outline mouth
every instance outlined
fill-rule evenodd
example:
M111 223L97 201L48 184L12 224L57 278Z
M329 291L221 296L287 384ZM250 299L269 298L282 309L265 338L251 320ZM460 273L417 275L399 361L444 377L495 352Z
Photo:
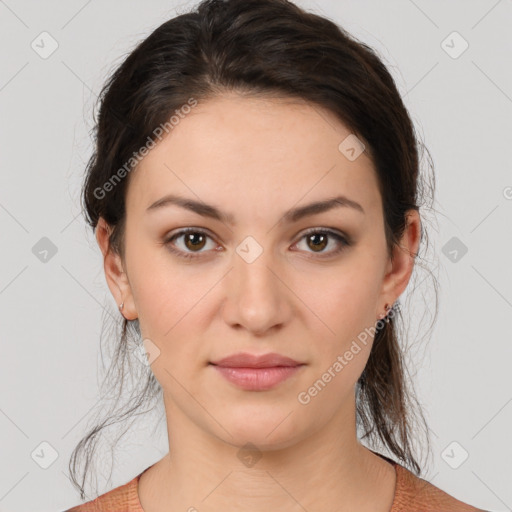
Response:
M299 370L306 365L288 357L273 353L257 356L245 353L240 353L218 360L219 361L208 363L222 376L228 381L239 388L250 391L263 391L272 389L286 380L299 371Z

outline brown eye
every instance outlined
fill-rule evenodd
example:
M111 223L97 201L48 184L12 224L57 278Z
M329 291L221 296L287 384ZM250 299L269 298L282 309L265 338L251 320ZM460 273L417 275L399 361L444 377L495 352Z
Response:
M167 239L164 243L172 253L184 258L190 258L199 257L202 252L208 252L202 250L207 244L208 239L212 240L212 238L205 232L199 229L192 228L188 228L178 232ZM182 243L177 243L174 241L179 241ZM213 243L213 248L215 248L215 243Z
M334 231L327 229L314 229L307 232L302 236L301 241L305 239L307 248L306 252L312 252L317 254L321 257L328 257L339 253L351 244L350 240L346 237ZM334 240L334 249L330 250L325 250L330 244L331 240ZM300 242L294 245L299 245Z

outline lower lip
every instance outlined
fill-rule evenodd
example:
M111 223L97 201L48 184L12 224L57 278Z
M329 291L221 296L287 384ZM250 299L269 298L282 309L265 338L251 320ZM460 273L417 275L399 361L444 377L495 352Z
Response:
M246 390L257 391L261 391L270 389L289 378L299 370L303 365L288 367L247 368L224 367L212 365L224 377L229 381L241 388Z

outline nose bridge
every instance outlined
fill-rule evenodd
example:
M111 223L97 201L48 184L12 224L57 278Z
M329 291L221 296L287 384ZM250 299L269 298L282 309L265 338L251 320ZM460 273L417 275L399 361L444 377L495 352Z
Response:
M283 323L286 306L286 288L277 276L279 265L272 248L265 248L254 237L248 236L236 247L236 254L233 254L233 267L229 281L228 300L230 304L229 309L229 322L244 325L247 329L262 332L279 323Z

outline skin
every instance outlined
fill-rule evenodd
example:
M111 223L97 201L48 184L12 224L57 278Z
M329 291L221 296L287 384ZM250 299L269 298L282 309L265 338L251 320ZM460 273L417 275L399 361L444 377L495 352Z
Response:
M106 280L117 303L124 302L123 315L128 319L139 319L142 335L161 351L150 367L163 389L170 452L142 475L139 484L139 499L146 512L196 509L200 511L236 510L337 511L390 511L395 489L394 467L361 445L355 433L355 386L371 352L372 336L352 360L305 406L296 397L319 379L365 328L371 328L407 287L419 245L420 217L411 210L406 231L391 260L386 250L382 204L373 163L365 152L351 162L337 147L351 132L329 112L295 99L251 98L230 93L200 103L154 147L131 174L126 199L127 218L124 261L108 247L109 226L101 218L95 235L103 254ZM277 352L306 364L296 374L269 391L244 391L224 379L208 362L241 351L257 354ZM232 223L212 219L173 205L147 212L147 206L169 193L203 201L233 215ZM288 209L333 197L333 191L359 202L365 214L346 206L285 223L282 216ZM334 255L339 243L332 236L319 250L303 233L308 228L329 228L349 236L354 242ZM201 245L186 244L186 234L173 241L176 250L197 255L190 261L173 254L163 242L185 226L209 232ZM264 251L250 264L235 251L248 235L254 238ZM252 466L246 466L236 454L248 441L257 447L261 458Z

